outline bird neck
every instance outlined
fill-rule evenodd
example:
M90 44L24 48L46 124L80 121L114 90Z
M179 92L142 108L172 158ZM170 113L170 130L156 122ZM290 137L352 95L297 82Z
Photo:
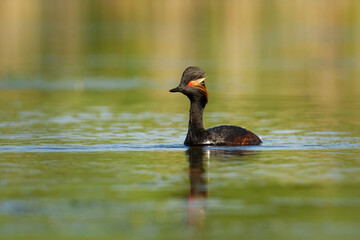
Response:
M203 123L203 112L206 104L204 101L196 100L191 100L190 112L189 121L189 125L188 132L195 133L196 133L199 131L205 130Z

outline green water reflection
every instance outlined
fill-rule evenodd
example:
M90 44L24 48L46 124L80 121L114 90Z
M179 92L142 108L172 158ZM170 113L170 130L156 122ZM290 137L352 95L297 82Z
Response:
M289 236L296 238L317 238L336 239L340 237L354 238L359 234L357 224L360 220L358 214L353 214L360 211L359 170L353 166L359 166L358 150L345 154L341 151L280 151L260 152L205 149L188 149L187 158L185 151L173 152L143 152L76 154L69 153L1 154L1 184L6 190L1 193L1 231L4 236L22 235L39 236L57 235L64 236L121 236L125 238L169 238L204 237L217 238L224 234L230 238L245 237L284 239Z
M340 105L329 106L316 96L239 95L231 94L224 96L222 90L213 90L205 115L205 123L207 127L225 123L245 126L257 132L263 139L264 143L261 147L244 149L220 148L188 149L182 145L186 134L188 103L182 96L174 96L164 90L153 89L151 95L147 89L132 89L109 91L69 91L1 90L0 155L0 232L5 239L15 239L23 237L38 239L53 237L96 238L153 239L218 238L225 236L230 239L250 238L286 239L290 238L337 239L341 237L355 240L360 234L358 230L360 201L359 185L360 181L359 111L354 96L341 97Z

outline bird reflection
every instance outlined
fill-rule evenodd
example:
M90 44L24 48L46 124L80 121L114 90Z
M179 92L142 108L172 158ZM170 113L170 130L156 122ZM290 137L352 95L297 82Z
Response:
M209 166L210 158L214 158L221 157L221 159L234 156L239 156L248 155L251 151L239 150L234 150L220 149L198 146L194 146L189 148L186 152L188 157L189 163L190 194L189 195L189 226L201 227L205 224L206 210L206 199L208 195L209 170Z

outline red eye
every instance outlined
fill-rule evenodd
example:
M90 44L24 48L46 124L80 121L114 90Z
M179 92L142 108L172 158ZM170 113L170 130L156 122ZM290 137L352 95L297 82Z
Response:
M193 83L191 82L190 81L187 85L190 87L191 87Z

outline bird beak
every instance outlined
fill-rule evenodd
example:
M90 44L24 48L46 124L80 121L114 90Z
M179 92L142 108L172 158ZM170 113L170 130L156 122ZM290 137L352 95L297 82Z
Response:
M171 92L181 92L180 88L179 87L175 87L177 88L174 88L168 91Z

